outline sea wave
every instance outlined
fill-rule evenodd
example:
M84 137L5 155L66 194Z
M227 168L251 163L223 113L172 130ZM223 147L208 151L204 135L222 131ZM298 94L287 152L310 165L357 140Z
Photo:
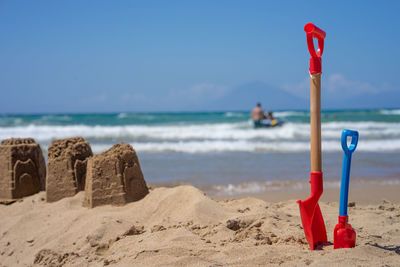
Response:
M44 115L39 118L40 121L45 122L62 121L72 121L72 118L70 116L66 115Z
M119 113L117 116L118 119L122 119L127 117L129 115L126 113Z
M245 122L231 123L184 125L179 124L159 126L131 125L108 126L100 125L95 126L85 125L34 125L10 127L0 127L0 139L5 139L13 137L31 137L43 145L49 144L51 140L78 136L82 136L89 140L93 146L101 146L123 141L133 144L139 150L149 152L171 151L191 153L224 152L223 151L265 152L309 151L310 127L308 123L287 123L281 127L266 129L254 129ZM372 122L330 122L322 124L322 146L324 151L341 151L340 138L343 129L351 129L359 131L360 141L357 149L363 151L400 151L400 123Z
M280 181L276 181L254 182L246 182L237 184L219 185L209 186L206 190L213 194L220 195L230 195L251 194L255 194L267 192L295 191L305 190L303 189L309 188L309 184L306 180L302 181ZM324 180L324 188L340 188L340 181L328 181Z
M301 111L277 111L272 114L276 117L285 118L291 116L309 116L309 112Z
M310 146L309 142L261 142L239 141L189 141L187 142L182 141L178 142L148 142L144 143L138 142L133 142L129 143L139 152L170 152L193 153L191 154L200 153L231 152L307 152L310 150ZM370 152L393 152L400 151L400 139L394 142L390 140L378 140L376 141L368 141L360 142L357 147L357 151ZM335 152L342 151L340 140L336 141L322 141L322 148L324 152ZM95 144L91 146L96 153L106 150L109 146L103 144L99 145Z
M193 154L208 153L235 152L253 152L257 153L266 152L278 152L282 153L289 152L307 152L310 150L310 146L309 142L260 142L238 141L182 141L178 142L129 142L139 153L162 153L166 152L185 153ZM381 141L370 141L360 142L357 147L357 151L368 152L396 152L400 151L400 140L395 142L387 140ZM342 152L340 141L322 141L322 150L325 152ZM111 147L112 143L95 143L91 142L91 146L94 153L100 153ZM41 147L45 150L47 150L48 144Z
M10 127L0 127L0 139L15 137L33 137L39 140L51 140L57 138L62 138L79 135L89 138L107 140L121 139L136 140L190 140L192 139L201 140L301 140L308 139L310 134L310 127L308 123L287 123L281 127L266 129L254 129L249 126L247 122L241 122L239 123L203 124L193 125L180 125L180 124L160 126L130 125L107 126L99 125L95 126L85 125L67 125L63 126L59 125L34 125ZM342 129L352 129L360 132L360 138L366 139L377 138L381 139L392 138L400 138L400 123L370 122L330 122L322 124L322 134L323 138L333 139L340 138Z
M226 117L234 117L241 118L246 117L249 115L242 112L225 112L224 115Z
M265 181L261 182L257 181L240 183L236 184L218 185L208 186L203 188L206 192L217 195L232 195L251 194L255 194L269 192L295 191L299 191L303 190L308 189L310 185L305 179L300 181L296 180L292 181ZM367 185L371 186L375 186L400 185L400 179L380 179L382 180L375 179L369 180L361 179L357 179L352 181L352 186L363 186ZM324 188L340 188L340 180L324 180Z
M386 115L400 115L400 109L393 109L387 110L389 109L384 109L379 111L381 112L379 113Z

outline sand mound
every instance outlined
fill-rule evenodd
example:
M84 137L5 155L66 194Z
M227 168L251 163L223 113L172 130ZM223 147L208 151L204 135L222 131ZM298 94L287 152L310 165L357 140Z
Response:
M78 192L84 189L85 183L87 159L93 155L89 144L83 137L75 137L71 138L54 140L48 150L47 174L46 181L46 193L48 202L52 202L57 201L65 197L73 196Z
M44 189L44 181L46 173L44 159L39 145L31 138L27 138L23 139L19 138L14 138L10 139L2 140L0 147L0 199L10 200L20 198L34 194Z
M89 159L87 166L87 179L85 189L85 195L84 206L93 207L106 204L121 205L132 201L136 201L141 199L149 192L141 170L139 160L134 149L129 144L121 143L113 146L108 150Z
M0 206L0 266L31 265L64 265L68 266L85 265L95 266L108 265L125 265L156 266L162 265L185 266L189 265L204 266L235 265L244 266L267 265L323 265L327 264L348 265L398 265L400 254L400 237L399 233L400 221L399 205L388 202L372 206L356 206L351 208L351 221L357 232L357 246L353 249L334 250L332 245L324 247L322 251L310 251L304 237L297 204L293 201L277 203L267 203L259 199L249 198L216 202L197 189L191 186L179 186L174 188L158 188L153 190L142 200L118 207L108 205L90 209L80 206L84 196L82 192L54 203L45 203L43 192L8 206ZM338 204L320 204L324 212L329 238L337 219Z

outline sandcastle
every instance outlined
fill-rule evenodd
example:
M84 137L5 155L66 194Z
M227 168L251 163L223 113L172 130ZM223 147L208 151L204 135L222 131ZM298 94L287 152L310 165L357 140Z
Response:
M0 198L4 200L11 200L20 198L34 194L44 189L46 172L45 163L40 146L31 138L13 138L3 140L0 145Z
M45 163L40 146L31 138L22 139L16 138L3 140L0 145L0 200L8 202L20 198L34 194L42 190L46 189L47 202L54 202L66 197L71 197L81 190L85 190L84 206L91 207L108 204L117 205L123 205L129 202L140 200L149 193L136 152L131 145L124 143L116 144L106 151L94 156L88 142L82 136L58 140L54 140L48 150L47 175Z
M66 197L74 196L78 192L84 189L85 185L86 169L87 159L93 155L90 145L83 137L75 137L71 138L54 140L48 150L48 160L47 167L46 188L47 202L54 202Z
M85 190L85 199L83 205L92 208L96 206L108 204L118 205L122 205L129 202L139 200L148 194L148 188L144 179L136 152L129 144L123 143L115 145L105 152L96 155L88 159L87 168L87 172Z

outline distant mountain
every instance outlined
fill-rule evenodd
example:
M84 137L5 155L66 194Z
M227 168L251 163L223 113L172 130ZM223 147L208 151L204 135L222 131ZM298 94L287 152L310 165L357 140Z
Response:
M181 96L175 101L168 100L171 106L166 110L189 111L215 111L238 110L249 111L255 106L257 102L261 102L264 109L273 111L280 110L309 110L310 100L310 88L298 90L305 90L303 96L299 97L278 87L273 86L263 82L256 81L249 82L233 88L223 93L223 95L219 92L213 92L210 88L195 98L191 98L189 92L185 98ZM321 107L323 110L330 109L362 109L385 108L399 108L400 102L400 90L396 90L376 92L351 93L351 88L347 86L334 91L326 89L323 83L322 92ZM158 102L154 102L154 108L150 102L148 105L153 110L157 110Z
M210 109L219 110L250 110L255 106L257 102L261 102L264 109L274 110L287 109L303 109L308 108L309 105L308 100L297 97L285 91L262 82L251 82L239 86L230 91L224 96L208 104Z

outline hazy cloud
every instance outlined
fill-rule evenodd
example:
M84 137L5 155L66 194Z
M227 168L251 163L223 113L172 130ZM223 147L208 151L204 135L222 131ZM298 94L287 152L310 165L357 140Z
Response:
M213 100L221 98L229 92L229 88L227 86L219 85L208 83L202 83L194 85L193 86L187 89L177 90L171 90L170 95L171 97L178 98L182 98L183 100L190 101L194 101L194 100L198 101L202 100L209 99Z
M310 87L310 82L309 78L307 78L302 81L296 84L284 84L282 85L282 89L296 96L300 97L304 97L305 95L306 90Z
M122 94L120 98L123 103L148 103L149 101L149 100L148 96L147 96L142 93L131 93L127 92L123 94Z
M109 97L107 93L103 91L98 94L96 94L86 98L85 97L80 100L84 103L93 104L101 104L107 102Z
M375 94L380 92L380 90L376 87L370 83L366 82L357 81L348 79L343 75L341 74L331 74L326 79L324 88L330 92L334 93L339 92L339 93L344 92L349 93L353 95L356 95L366 93L371 93Z
M394 89L388 84L383 84L376 86L368 82L349 79L342 74L336 73L335 74L331 74L322 80L322 87L325 92L330 95L341 96L356 96L364 94L378 94L385 91L390 91ZM297 96L305 96L304 92L308 92L310 85L309 77L296 84L284 84L281 88Z

